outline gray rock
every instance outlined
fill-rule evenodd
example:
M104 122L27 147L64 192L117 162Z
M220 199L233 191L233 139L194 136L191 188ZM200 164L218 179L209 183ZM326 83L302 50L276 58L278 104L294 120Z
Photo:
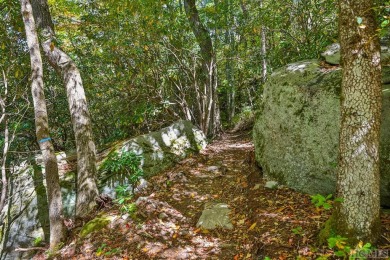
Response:
M339 43L335 43L326 47L326 50L320 55L325 58L326 62L333 65L339 65L340 63L340 45Z
M172 166L181 160L194 153L196 153L205 148L207 144L205 135L200 130L193 126L191 122L187 121L178 121L170 126L157 131L124 141L109 151L107 155L114 152L120 153L130 151L138 155L142 156L141 165L146 179ZM109 194L115 197L115 188L118 184L126 184L126 180L122 183L118 181L107 178L103 175L98 177L102 180L100 187L104 194Z
M24 162L11 176L9 181L13 184L7 205L0 214L0 259L29 259L29 252L15 252L14 249L18 247L31 247L35 239L40 237L47 242L49 233L48 206L45 185L42 157L38 156L32 163ZM206 139L204 134L187 121L180 121L158 131L131 139L121 143L108 152L132 151L143 156L141 168L142 167L147 178L173 165L191 154L199 151L206 147ZM60 182L63 199L64 213L65 217L71 218L74 214L76 196L75 191L75 173L62 174ZM115 197L115 183L108 179L100 184L100 191ZM67 155L61 152L57 157L59 166L66 166ZM147 181L142 179L140 185L135 188L135 193L147 188ZM174 215L179 215L176 211Z
M210 203L206 203L205 208L202 213L196 225L198 227L200 227L204 229L211 230L217 228L233 229L233 225L229 217L230 210L228 205L224 203L218 203L208 202Z
M278 187L278 182L274 181L267 181L265 185L265 187L270 189L274 189Z
M334 65L339 65L340 63L340 44L338 43L334 43L328 46L327 46L325 50L321 55L325 60L328 63ZM381 46L381 60L382 64L387 64L390 60L390 52L388 47L386 46Z
M207 166L207 171L214 172L214 171L218 171L220 167L216 166L209 166L208 168Z
M270 77L268 82L265 86L259 110L256 114L256 121L253 132L256 160L261 165L266 179L274 180L300 191L312 194L335 194L336 188L336 169L338 161L338 150L341 78L341 69L331 70L321 69L317 60L309 60L288 65L275 71ZM383 85L383 106L380 147L381 179L381 203L390 207L390 85ZM383 67L384 78L390 75L390 67Z
M168 218L168 215L165 213L163 212L159 214L158 217L159 219L163 220Z

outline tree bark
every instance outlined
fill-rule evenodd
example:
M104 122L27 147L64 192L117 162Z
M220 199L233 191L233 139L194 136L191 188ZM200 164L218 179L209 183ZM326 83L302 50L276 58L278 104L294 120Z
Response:
M200 75L202 84L205 86L202 94L205 106L199 113L201 115L199 121L201 129L209 136L212 137L218 134L221 130L220 114L219 109L217 90L216 65L215 53L214 53L212 41L208 31L201 22L198 11L196 7L195 0L184 0L184 7L189 23L197 41L201 51L202 63L202 75Z
M0 208L0 213L3 209L5 204L6 199L8 182L7 183L6 164L9 147L9 138L8 119L6 113L6 100L8 92L8 84L6 76L4 71L2 71L3 72L4 90L4 98L0 96L0 105L2 110L2 114L0 120L0 124L4 122L4 143L2 159L1 172L1 182L2 188L1 186Z
M379 147L381 112L381 98L382 94L381 77L380 50L379 40L375 31L375 16L373 10L374 4L373 0L340 0L339 5L340 10L339 30L343 71L342 76L341 121L339 156L339 164L337 184L338 196L344 200L336 209L335 218L338 234L349 238L351 244L360 241L375 243L379 237L380 231L380 204Z
M266 43L267 39L266 34L266 28L262 23L261 30L261 47L262 65L262 82L265 83L267 78L267 55L267 48ZM262 12L263 10L263 0L260 0L260 8ZM261 22L264 23L264 21Z
M77 159L77 184L76 217L82 218L88 215L96 205L95 199L99 196L97 185L96 152L92 132L91 120L87 105L86 98L80 73L74 61L64 52L54 45L54 29L48 5L47 0L32 0L36 22L41 31L41 44L47 59L51 65L61 76L66 89L68 102L76 141Z
M43 87L43 68L41 56L40 54L39 43L32 12L32 8L29 0L21 0L21 9L26 32L27 44L30 52L30 56L32 73L32 79L31 88L33 100L35 117L36 135L42 155L45 167L45 171L47 188L47 193L49 208L50 232L50 248L53 249L60 243L64 235L64 229L62 217L62 202L61 191L59 181L57 161L53 146L50 138L46 105Z

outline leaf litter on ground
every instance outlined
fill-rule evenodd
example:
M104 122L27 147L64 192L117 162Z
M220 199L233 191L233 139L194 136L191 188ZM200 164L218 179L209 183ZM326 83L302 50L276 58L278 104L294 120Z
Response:
M311 202L310 196L282 186L272 189L265 188L266 181L262 177L261 171L257 166L254 159L254 148L249 133L225 134L219 140L215 141L199 154L183 160L174 167L151 178L149 187L131 201L138 202L136 213L131 217L124 218L119 217L106 228L84 239L78 237L78 228L73 229L65 246L56 254L56 259L237 259L313 259L333 253L326 246L317 246L317 236L322 226L332 212L318 210ZM230 217L234 226L233 230L216 229L208 230L195 227L205 205L210 202L227 203L231 210ZM389 248L390 238L390 214L384 214L382 218L383 228L379 248ZM108 214L122 216L119 208L114 206L104 209ZM44 254L36 254L35 259L44 259Z

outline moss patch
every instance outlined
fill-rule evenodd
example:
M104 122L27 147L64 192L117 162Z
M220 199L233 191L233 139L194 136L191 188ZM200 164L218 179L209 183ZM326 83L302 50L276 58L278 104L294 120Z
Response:
M90 221L84 225L80 232L80 237L83 238L94 232L99 231L104 228L112 221L114 217L112 216L99 216L94 219Z
M335 233L335 229L334 216L332 215L324 224L324 225L320 232L318 237L318 241L320 245L327 245L327 239L331 237L336 235Z

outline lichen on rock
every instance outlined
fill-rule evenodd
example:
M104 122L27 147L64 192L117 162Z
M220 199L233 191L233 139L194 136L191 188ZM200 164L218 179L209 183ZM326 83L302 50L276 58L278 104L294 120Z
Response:
M230 209L228 205L224 203L220 203L208 202L210 203L206 203L205 207L198 221L196 226L207 230L211 230L216 228L233 229L233 225L229 217L230 211Z
M307 60L287 65L275 71L270 77L264 88L259 108L256 114L255 124L253 132L256 159L263 169L265 178L278 181L297 190L311 194L334 194L336 190L336 174L338 159L338 145L340 117L341 68L326 69L321 68L318 60ZM390 206L390 96L389 85L383 85L383 106L381 136L381 188L382 204ZM390 75L388 68L384 68L384 77Z
M111 223L115 218L115 216L113 216L99 215L90 221L85 224L82 228L79 235L80 235L81 238L84 238L93 233L101 230Z

